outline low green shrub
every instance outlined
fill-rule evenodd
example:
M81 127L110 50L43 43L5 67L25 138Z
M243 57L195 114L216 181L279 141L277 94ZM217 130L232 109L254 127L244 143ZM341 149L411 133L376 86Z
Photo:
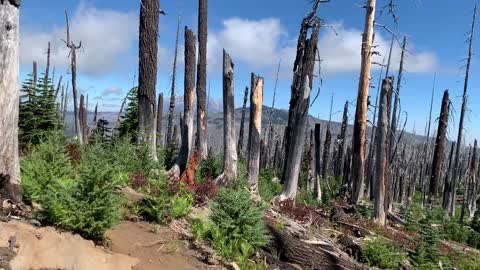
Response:
M120 217L119 208L121 201L114 189L117 184L114 177L116 173L112 165L112 159L107 157L105 150L100 144L89 145L81 149L81 157L79 163L73 171L70 167L62 141L57 141L52 137L35 148L30 156L25 159L23 168L26 182L21 184L27 188L28 195L31 200L40 204L42 208L36 214L40 221L46 224L54 225L61 228L75 232L88 239L102 242L106 231L119 221ZM36 177L37 181L32 181L31 177Z
M250 199L250 193L245 190L236 190L226 189L220 191L219 195L213 202L211 206L212 211L211 218L213 223L212 234L212 247L223 257L229 259L234 259L240 257L248 258L259 248L268 243L269 239L263 219L262 220L264 208L258 205Z
M455 220L449 220L444 222L443 230L443 234L444 234L446 239L456 241L461 243L465 243L468 240L469 236L471 230L469 228L465 227Z
M205 221L201 220L196 220L192 221L191 228L192 233L198 240L205 240L209 242L218 255L227 260L234 260L238 262L241 269L263 269L263 265L250 260L250 257L261 247L267 244L269 240L264 221L262 220L264 208L251 200L249 192L244 189L222 189L211 205L212 213L209 219Z
M177 218L185 216L190 212L194 204L194 200L192 194L188 192L180 192L180 193L174 196L170 199L170 216L173 218Z
M274 180L274 174L272 170L271 169L268 169L260 171L259 178L259 194L264 201L269 202L276 196L280 194L282 190L282 186L279 182Z
M34 201L38 201L48 186L58 182L61 186L67 186L71 184L73 177L72 169L64 144L64 137L57 134L52 134L49 136L44 138L40 144L32 148L30 154L21 160L21 175L24 200L28 202Z
M219 156L221 155L209 153L206 158L199 163L197 168L195 172L195 178L196 182L201 182L206 179L213 179L220 175L222 173L223 165L222 158Z
M147 220L153 222L163 223L168 215L167 209L167 205L169 202L169 197L167 191L167 184L165 180L161 178L157 179L149 179L149 181L145 187L140 190L147 197L135 207L137 208L136 212Z
M363 246L361 260L370 266L374 267L378 267L382 269L398 269L400 264L406 260L406 255L402 250L391 243L384 240L380 238L376 238L365 242Z
M305 190L307 189L301 189L297 192L296 201L299 203L316 207L317 205L318 207L319 203L316 199L313 191Z

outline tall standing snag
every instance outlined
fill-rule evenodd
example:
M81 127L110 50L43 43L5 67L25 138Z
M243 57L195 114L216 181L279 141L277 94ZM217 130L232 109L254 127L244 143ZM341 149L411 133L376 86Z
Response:
M245 121L246 107L248 98L248 94L249 90L247 86L245 89L243 104L241 118L240 126L238 143L237 150L238 150L240 154L242 154L244 142L244 125Z
M385 195L387 183L388 159L387 139L389 127L388 106L388 96L390 91L392 91L392 77L388 77L382 81L382 87L380 97L379 108L379 112L376 133L377 140L376 141L376 158L375 160L376 176L372 187L374 196L374 209L373 213L375 222L384 226L386 222L385 203Z
M336 179L340 178L342 171L343 159L344 153L344 149L346 137L346 133L348 124L348 108L349 104L347 100L344 107L344 108L342 124L341 128L341 132L338 138L338 142L337 159L335 163L334 174L334 175Z
M227 185L237 177L237 153L235 140L234 113L234 65L230 56L224 49L223 51L223 93L224 137L224 152L223 173L217 177L216 182L222 185Z
M262 120L263 87L263 78L260 77L252 73L251 78L251 82L250 109L249 134L248 144L249 146L248 155L248 182L250 191L254 193L258 193L258 184L260 155L260 151Z
M175 106L175 94L176 72L176 67L178 54L179 38L181 16L178 17L175 48L173 64L173 68L171 86L170 98L168 116L166 142L168 148L172 150L174 142L175 139L173 135L174 130Z
M174 178L178 178L180 175L186 168L193 143L193 107L195 80L196 56L195 35L192 30L185 27L185 67L184 90L184 106L183 121L181 121L181 146L179 155L174 166L169 170L169 175Z
M432 203L438 194L438 189L441 173L442 165L444 161L445 150L446 144L446 139L448 124L448 120L450 107L450 103L448 90L445 90L442 101L441 111L440 114L434 153L433 157L431 174L429 190L429 203Z
M71 41L70 36L69 21L67 11L65 11L66 24L67 30L67 35L66 46L70 49L71 71L72 90L73 94L74 106L75 130L79 144L83 144L84 139L81 131L79 115L78 100L78 93L76 85L76 51L82 47L82 42L80 41L78 45L75 45L73 41Z
M146 141L151 145L151 151L152 157L156 158L156 125L155 121L156 99L157 66L158 42L159 16L160 7L159 6L159 0L141 0L139 34L139 54L138 99L138 110L139 132L140 137Z
M291 94L288 123L285 136L285 156L283 176L284 185L281 199L291 199L295 198L297 189L300 166L305 138L305 131L308 118L308 112L313 79L313 73L317 48L320 20L315 14L320 1L315 1L314 7L308 15L303 19L297 45L297 52L293 70L294 72L291 89ZM307 38L310 28L311 30L311 37Z
M164 102L163 92L159 94L157 107L156 116L156 133L157 131L156 138L156 143L157 147L159 147L163 145L162 131L163 123L163 100Z
M316 123L315 126L314 132L315 150L315 176L314 193L316 198L319 203L322 199L322 194L320 182L321 162L320 163L321 155L321 146L320 148L321 140L321 132L320 127L321 129L320 123Z
M373 29L375 13L376 0L368 0L366 7L366 11L364 31L362 36L361 59L361 66L356 109L353 136L352 171L352 194L351 203L357 204L363 196L364 176L365 145L366 137L366 126L368 106L368 95L370 83L370 77L372 50L374 34Z
M19 105L19 12L20 0L12 0L8 1L2 0L0 3L0 84L0 129L2 133L0 137L0 181L5 185L7 196L16 201L22 201L22 193L20 185L20 173L18 149L18 127Z
M199 52L198 59L197 84L197 138L198 148L201 158L206 158L208 153L206 132L207 122L207 113L206 108L207 104L206 99L207 56L207 28L208 6L208 0L199 0L198 29L198 41L199 45L198 54Z
M450 216L454 216L455 212L455 203L456 189L457 177L459 177L459 168L460 150L462 147L463 129L465 113L466 113L468 84L470 67L473 51L473 40L475 25L477 10L477 5L475 4L472 21L471 28L469 35L469 47L467 60L466 71L464 81L464 87L463 91L461 111L460 115L458 135L456 144L457 146L455 156L455 160L453 169L452 186L451 184L452 189L449 200L450 206L449 212Z

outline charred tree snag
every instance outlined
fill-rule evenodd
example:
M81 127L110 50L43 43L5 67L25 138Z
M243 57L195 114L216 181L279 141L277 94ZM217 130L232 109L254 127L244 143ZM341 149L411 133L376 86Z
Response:
M478 168L477 151L477 140L474 140L474 145L472 150L472 154L470 162L469 174L468 179L467 192L466 209L468 213L468 218L473 218L477 208L476 202L477 200L477 191L478 187L477 182L477 172ZM464 212L464 208L462 208L461 221L463 223Z
M449 202L448 200L450 196L450 192L452 191L451 182L451 176L453 159L453 155L455 148L455 142L452 142L449 156L449 160L448 167L446 171L446 174L444 178L444 188L442 205L443 207L444 215L447 219L449 217L448 212L449 206Z
M245 121L246 107L248 99L248 94L249 90L247 86L245 89L244 96L242 111L240 126L238 144L237 149L240 155L243 155L243 151L244 141L244 127Z
M19 25L19 9L20 1L0 1L0 95L0 129L2 133L0 137L0 180L4 186L7 196L11 199L17 202L22 201L22 192L20 184L20 170L18 148L18 127L19 105Z
M263 91L263 87L264 83L262 78L252 73L251 76L251 82L250 109L249 132L248 146L249 144L248 153L248 171L247 169L248 177L248 181L250 192L254 193L258 193L258 185L260 154L260 146L262 122L262 113Z
M331 135L330 128L331 127L327 126L326 134L324 143L323 156L322 173L322 177L326 182L327 180L327 172L329 161L330 152L331 140Z
M321 201L322 197L321 185L320 184L321 162L320 164L321 154L321 146L320 148L321 140L321 132L320 127L321 129L320 123L316 123L315 126L314 134L315 146L315 182L314 191L317 201Z
M138 111L139 133L140 138L151 144L151 154L154 159L156 158L156 121L155 123L156 97L157 67L159 16L159 0L141 0L139 34L139 65L138 88Z
M434 153L432 163L432 168L430 181L429 192L429 196L428 200L429 204L433 203L437 197L438 193L438 188L441 175L441 171L442 165L444 161L444 156L446 143L446 139L448 124L448 120L450 107L450 103L448 90L445 90L442 101L441 111L440 114Z
M391 120L389 148L390 150L390 156L389 158L391 163L394 157L394 153L393 149L395 148L396 133L397 125L397 111L399 104L400 94L400 90L404 63L404 59L406 47L406 38L404 35L402 46L401 56L400 60L400 64L398 74L395 96L393 107L392 117Z
M274 109L275 105L276 93L281 64L281 59L278 64L277 70L275 83L273 92L272 103L272 107L271 105L268 121L268 131L267 145L271 145L273 143L274 137L273 118Z
M297 110L300 106L298 103L302 103L305 98L303 95L305 88L305 81L308 76L309 83L308 92L308 99L309 99L312 86L315 61L315 57L317 50L316 40L318 39L319 18L315 15L318 7L321 1L315 1L314 5L311 11L303 18L297 43L297 50L293 68L293 76L291 88L291 97L289 107L289 113L287 126L285 132L285 138L284 142L287 147L285 147L285 157L281 181L284 184L288 179L287 172L287 166L292 165L287 163L292 161L291 158L290 147L295 139L293 134L299 126L295 123L296 119L295 115ZM309 29L312 29L310 40L308 38ZM301 140L304 140L303 131ZM303 142L298 146L303 147ZM308 107L306 113L308 114ZM297 183L295 183L295 190Z
M316 170L315 157L315 153L314 134L313 130L310 130L310 136L307 148L307 190L310 191L314 191L315 189Z
M80 98L79 116L80 120L80 129L82 136L85 140L84 139L84 143L87 143L87 121L86 123L87 114L85 104L85 99L84 95L81 95Z
M370 73L371 65L372 49L374 34L373 29L375 13L376 0L368 0L366 7L366 11L364 31L362 37L361 60L361 67L358 93L353 135L352 172L352 192L351 203L356 204L363 198L364 178L365 140L366 142L366 126L368 106L368 94L370 83Z
M222 185L227 185L237 178L237 155L235 139L234 114L234 65L230 56L224 49L223 51L223 97L224 131L224 152L223 173L216 178L216 183Z
M470 68L473 51L473 40L477 10L477 5L475 4L472 21L471 28L469 35L469 47L467 59L466 71L464 81L464 86L463 93L461 110L459 123L459 127L457 141L456 145L457 145L455 156L455 160L453 170L452 191L450 195L452 197L449 199L450 205L450 216L454 216L455 212L455 205L456 187L457 179L459 176L459 169L460 149L462 148L463 130L464 120L467 107L467 95L469 75Z
M343 161L345 142L346 138L346 134L348 123L348 107L349 105L348 100L345 104L344 109L342 122L341 131L337 141L338 143L337 158L335 162L334 175L337 180L341 177Z
M388 159L387 153L388 153L387 147L389 124L388 109L389 111L388 102L388 96L390 91L392 91L392 77L386 77L388 78L383 80L379 104L379 110L376 134L376 156L375 160L376 166L375 165L376 174L375 181L372 186L374 196L374 209L373 213L375 222L381 225L386 225L386 206L385 199L387 183Z
M163 92L159 94L157 107L156 116L156 133L157 131L156 138L156 143L157 147L159 147L163 145L163 137L162 133L163 121L163 103L164 101Z
M208 7L208 0L199 0L198 29L198 45L199 43L198 54L197 83L197 137L198 149L202 159L206 158L208 152L206 130L207 123L206 106L207 106L206 97L207 57L207 29Z
M193 143L193 114L195 79L196 57L195 35L192 30L185 27L185 66L184 89L184 106L183 121L181 121L181 148L176 162L169 172L170 177L176 179L185 171Z
M84 140L80 127L80 123L78 105L78 94L76 84L76 51L81 48L82 45L81 40L77 46L70 39L70 33L68 15L66 10L65 12L67 32L67 37L66 46L70 49L71 71L72 90L73 94L74 106L75 130L79 144L83 144Z
M181 16L178 16L175 49L174 56L172 77L171 86L170 99L168 115L167 131L166 138L166 143L168 148L170 149L173 147L174 139L175 139L173 135L174 130L175 106L175 93L176 73L176 69L178 53L179 39Z

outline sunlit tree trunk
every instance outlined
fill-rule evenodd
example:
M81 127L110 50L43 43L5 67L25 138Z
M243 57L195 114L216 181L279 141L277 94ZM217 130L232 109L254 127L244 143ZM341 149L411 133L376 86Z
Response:
M20 183L19 152L18 145L18 127L19 105L19 11L20 1L11 1L2 0L0 3L0 130L2 133L0 137L0 184L4 185L7 195L13 200L18 202L22 200L22 193Z

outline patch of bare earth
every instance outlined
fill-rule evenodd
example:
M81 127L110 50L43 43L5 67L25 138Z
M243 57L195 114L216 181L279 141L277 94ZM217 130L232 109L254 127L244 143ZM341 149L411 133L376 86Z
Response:
M129 221L120 224L108 232L107 236L110 240L110 247L113 252L119 253L131 256L139 259L139 263L132 268L135 270L155 270L159 269L166 270L183 270L206 269L224 269L219 266L210 266L200 261L194 256L194 252L188 248L188 242L181 239L179 235L167 227L156 227L148 223L142 222L130 222Z

